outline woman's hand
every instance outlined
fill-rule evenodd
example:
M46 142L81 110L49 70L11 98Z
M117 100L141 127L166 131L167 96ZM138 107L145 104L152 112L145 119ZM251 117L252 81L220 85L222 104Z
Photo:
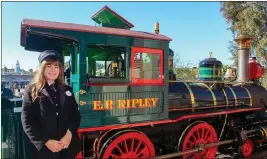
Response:
M62 144L58 141L54 140L48 140L45 145L46 145L48 149L55 153L56 152L58 152L62 150L63 148Z
M68 129L64 137L60 140L61 144L63 147L63 149L67 149L68 148L72 138L72 134Z

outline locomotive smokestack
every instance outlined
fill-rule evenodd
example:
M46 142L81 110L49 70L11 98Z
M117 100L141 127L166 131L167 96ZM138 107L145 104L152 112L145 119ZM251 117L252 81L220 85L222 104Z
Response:
M251 43L251 37L247 35L244 35L240 34L235 40L238 46L238 72L237 81L240 82L244 82L248 81L248 68L249 54L249 50Z

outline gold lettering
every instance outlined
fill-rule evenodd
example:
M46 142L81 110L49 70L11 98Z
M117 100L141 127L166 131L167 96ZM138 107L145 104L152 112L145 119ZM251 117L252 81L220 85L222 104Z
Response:
M131 100L128 99L127 102L127 108L131 108Z
M145 107L145 103L143 103L143 99L138 99L139 101L139 107Z
M137 108L137 107L141 108L145 108L153 106L157 106L159 99L157 98L146 98L144 99L141 98L137 99L132 99L122 100L118 100L118 109L133 108ZM106 103L104 104L106 105L102 106L102 102L100 101L93 101L93 110L110 110L114 108L114 101L112 100L105 100L107 101L102 101Z
M125 108L125 105L126 101L124 100L118 100L119 105L118 106L119 109L124 108ZM128 104L127 105L128 107Z
M132 108L136 108L136 104L139 104L139 99L133 99L132 102Z
M93 101L93 110L101 110L101 106L100 108L101 105L101 101Z
M156 106L157 104L158 98L151 98L152 102L152 106Z
M151 105L150 106L151 102L150 104L151 99L150 98L146 98L145 101L145 105L146 107L150 107Z
M113 109L113 104L115 103L111 100L106 100L105 103L105 109Z

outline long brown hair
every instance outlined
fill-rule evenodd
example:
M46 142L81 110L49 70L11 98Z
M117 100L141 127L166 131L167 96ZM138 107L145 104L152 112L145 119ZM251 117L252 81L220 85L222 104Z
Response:
M40 66L36 72L36 73L31 83L32 87L31 88L31 92L32 100L34 101L40 94L40 90L44 87L46 83L46 79L44 73L46 66L49 65L54 64L59 66L59 75L57 79L54 81L56 82L60 85L65 85L64 82L64 75L63 66L60 61L56 59L48 58L48 59L43 61Z

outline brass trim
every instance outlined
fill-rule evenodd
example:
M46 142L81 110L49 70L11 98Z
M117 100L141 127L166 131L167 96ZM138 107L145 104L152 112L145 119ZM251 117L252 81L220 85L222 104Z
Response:
M81 95L86 93L86 91L81 89L80 91L79 89L79 94Z
M188 84L189 83L184 82L185 85L189 91L190 96L192 105L192 109L193 107L192 111L195 112L195 98L192 90Z
M251 84L255 83L251 81L243 82L239 82L237 81L233 82L219 81L216 80L212 81L197 81L183 80L178 80L180 81L176 80L178 81L170 80L168 81L173 83L175 82L179 83L177 82L182 83L180 82L185 83L183 82L192 83L204 83L202 82L209 83L214 83L212 84L216 83L231 84Z
M218 105L217 104L216 96L215 95L211 88L207 85L203 83L199 84L204 86L210 91L214 101L214 106Z
M267 128L263 127L260 126L260 128L264 131L265 137L266 140L267 138Z
M237 105L238 104L236 95L234 91L230 86L225 86L229 88L233 95L235 100L235 105Z
M76 103L78 103L78 96L79 92L77 92L75 96Z
M224 89L222 89L224 95L226 100L226 105L230 104L229 103L227 95Z
M261 128L260 131L262 135L263 139L264 137L264 132Z
M234 38L234 40L237 44L240 49L246 48L250 48L252 39L250 36L243 34L244 35L241 34L239 35L238 36L235 40Z
M243 87L247 92L250 99L250 106L252 106L252 97L248 89L244 87Z
M86 102L85 101L81 101L79 102L80 106L86 105Z

